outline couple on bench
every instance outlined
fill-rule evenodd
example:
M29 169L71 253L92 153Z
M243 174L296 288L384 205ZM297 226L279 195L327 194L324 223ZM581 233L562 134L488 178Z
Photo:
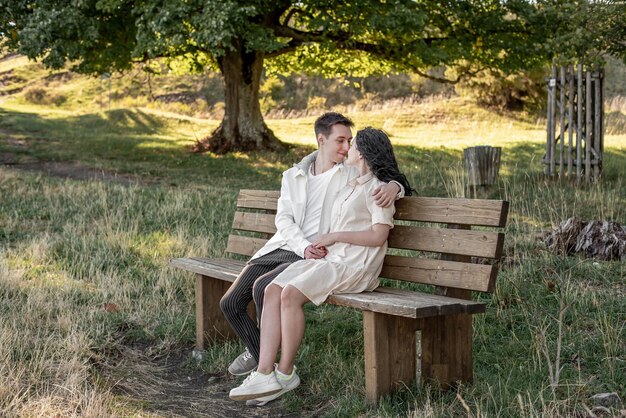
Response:
M310 302L319 305L331 294L371 291L378 287L378 278L386 251L386 239L393 224L394 200L411 194L411 188L406 178L399 170L389 138L383 131L371 128L360 129L352 142L352 121L339 113L329 112L318 118L314 127L319 149L283 173L280 195L275 220L277 232L251 259L220 302L220 307L229 323L246 346L246 350L233 361L228 370L233 375L249 375L242 384L230 391L230 399L244 401L253 406L261 406L296 388L301 383L294 362L304 334L305 325L303 306ZM252 299L256 303L257 321L253 321L247 314L247 306ZM279 363L275 364L279 351Z

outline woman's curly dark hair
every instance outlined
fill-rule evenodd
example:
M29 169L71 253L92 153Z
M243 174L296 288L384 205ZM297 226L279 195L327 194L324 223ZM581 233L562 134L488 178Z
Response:
M380 180L387 183L393 180L399 182L404 187L406 196L410 196L413 190L404 174L400 172L390 140L384 131L370 127L367 127L357 132L354 141L358 150L364 158L373 174Z

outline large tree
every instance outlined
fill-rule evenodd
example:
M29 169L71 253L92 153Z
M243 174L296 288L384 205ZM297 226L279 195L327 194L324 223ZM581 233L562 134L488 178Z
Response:
M259 104L259 87L264 65L273 60L284 69L348 72L354 71L409 70L428 76L428 70L437 66L455 67L455 76L441 81L451 82L484 68L519 69L546 55L541 48L541 18L536 14L538 2L517 0L483 0L479 1L365 0L338 1L330 0L273 1L245 0L0 0L0 42L10 49L42 61L49 67L58 68L71 61L77 71L92 74L129 69L134 63L160 58L183 58L195 71L211 66L220 70L224 80L225 117L207 141L207 148L217 152L259 149L279 150L282 145L264 123Z

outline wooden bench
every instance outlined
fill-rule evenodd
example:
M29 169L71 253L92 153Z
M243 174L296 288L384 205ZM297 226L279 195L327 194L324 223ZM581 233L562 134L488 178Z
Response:
M389 250L380 276L395 284L394 280L432 285L433 293L405 289L412 286L390 287L387 282L373 292L329 296L327 303L363 310L366 389L368 401L373 403L399 385L408 385L415 379L418 353L416 331L421 331L421 382L433 381L444 387L472 380L472 314L485 312L486 304L470 300L472 291L493 292L497 275L496 263L486 264L485 260L498 260L502 254L504 234L492 229L505 227L508 211L507 201L415 197L408 197L396 202L395 227L391 230L388 240ZM196 350L204 350L205 344L215 339L236 337L219 309L219 301L246 263L233 259L178 258L170 261L172 266L196 273ZM255 253L275 231L274 219L278 196L278 191L241 190L226 251L248 257ZM254 319L252 306L249 313Z

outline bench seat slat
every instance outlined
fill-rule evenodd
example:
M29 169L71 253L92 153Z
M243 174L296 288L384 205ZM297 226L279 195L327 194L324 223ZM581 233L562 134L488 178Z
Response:
M325 302L335 305L359 309L365 311L369 311L404 317L415 318L422 316L435 316L438 312L438 308L429 303L419 301L413 298L412 300L402 297L396 297L393 295L388 295L384 296L375 291L369 292L345 294L331 295Z
M417 318L464 313L481 313L485 311L485 304L461 299L457 299L401 289L379 287L375 291L353 294L342 294L329 296L327 303L381 313L412 318Z
M341 306L357 308L370 311L413 318L417 318L460 313L480 313L485 311L484 304L467 300L457 299L404 289L386 287L382 286L371 292L352 294L331 295L326 302ZM175 267L209 277L231 282L235 280L241 270L245 266L245 262L229 259L183 258L171 259L170 264Z
M401 225L396 225L390 232L387 245L392 248L405 249L479 257L492 258L500 258L502 251L504 234L495 232L438 228L430 228Z
M397 288L380 286L373 292L377 292L387 294L392 294L398 296L403 296L409 298L415 298L417 296L426 303L430 303L439 307L438 315L445 315L463 313L471 314L480 313L484 313L486 310L486 306L484 303L480 302L437 295L429 293L412 291L412 290Z
M245 262L241 262L236 260L228 259L184 258L178 258L170 260L170 265L185 270L210 277L230 282L233 282L245 265Z
M492 292L494 288L497 274L497 267L493 265L485 265L435 259L417 258L386 255L380 276L386 278L434 285L486 292Z

